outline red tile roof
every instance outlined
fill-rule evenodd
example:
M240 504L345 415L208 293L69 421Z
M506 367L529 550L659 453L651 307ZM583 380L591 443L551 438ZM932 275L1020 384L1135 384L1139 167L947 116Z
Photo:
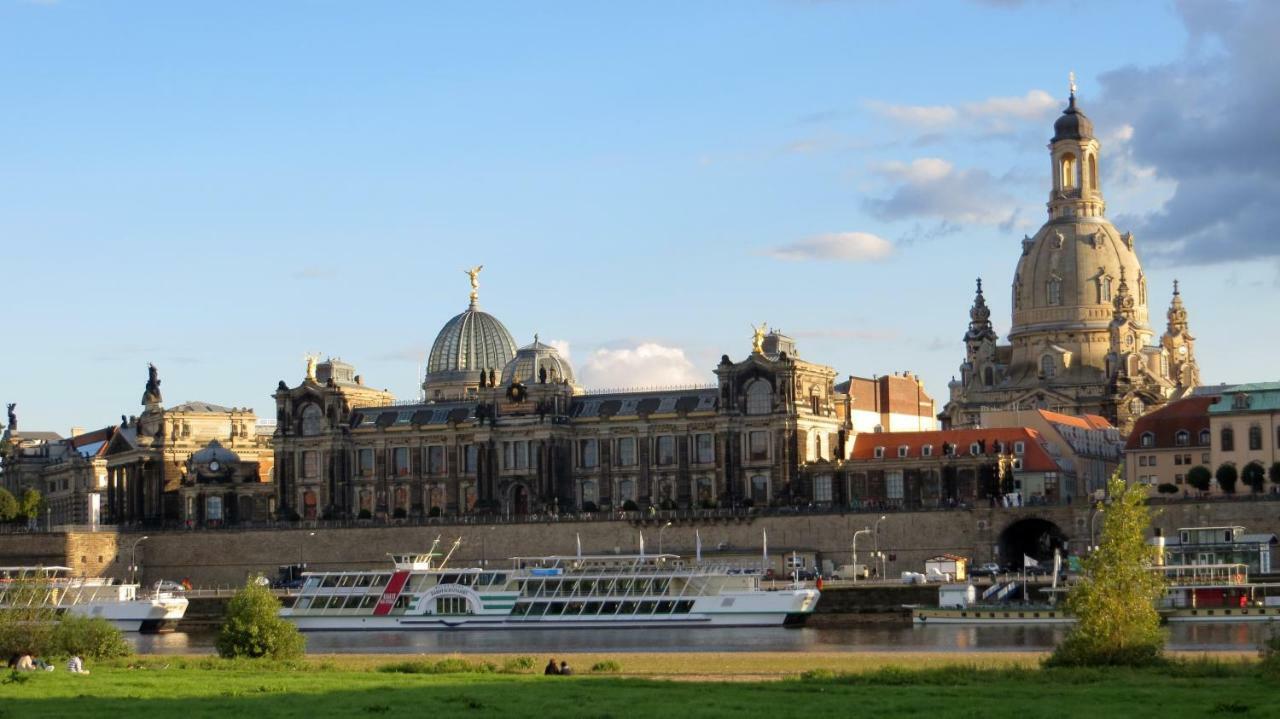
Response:
M1048 422L1076 427L1087 430L1099 430L1114 429L1113 425L1106 419L1100 416L1091 414L1079 415L1070 415L1044 410L1038 410L1039 414Z
M913 432L861 433L855 439L852 455L853 460L876 460L875 447L884 447L884 460L899 459L898 447L907 446L907 459L923 458L922 447L932 446L932 458L943 458L943 444L955 444L957 456L961 458L971 457L970 448L974 443L985 442L986 450L989 455L994 455L997 443L1001 443L1011 452L1016 442L1023 442L1022 469L1028 471L1057 471L1061 468L1044 447L1042 434L1032 429L1023 427L1009 428L961 429Z
M1217 401L1218 397L1208 395L1190 397L1172 402L1138 419L1126 443L1126 450L1141 449L1141 436L1150 432L1153 436L1153 444L1145 448L1176 448L1176 434L1183 430L1190 433L1188 447L1208 447L1198 443L1201 431L1209 429L1209 407Z

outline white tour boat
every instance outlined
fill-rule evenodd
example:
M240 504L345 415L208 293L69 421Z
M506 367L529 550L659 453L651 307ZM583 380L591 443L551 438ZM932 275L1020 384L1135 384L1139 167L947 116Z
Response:
M548 556L512 559L510 569L448 567L448 555L437 561L437 552L392 555L392 571L343 571L306 574L306 582L293 606L280 612L302 630L402 630L623 627L776 626L801 624L814 610L820 595L816 589L795 588L773 591L761 589L759 573L735 573L729 566L686 562L674 554Z
M19 601L28 606L37 603L61 613L65 612L81 616L105 618L124 632L157 631L171 628L184 616L188 603L186 598L177 593L161 591L140 593L138 584L115 584L108 578L74 577L72 568L59 566L0 567L0 609L8 607L11 601Z

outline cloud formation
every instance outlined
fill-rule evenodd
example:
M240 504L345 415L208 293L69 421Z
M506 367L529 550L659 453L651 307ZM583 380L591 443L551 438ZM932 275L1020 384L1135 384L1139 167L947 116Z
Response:
M872 111L886 119L928 133L924 136L935 139L942 130L959 130L973 132L985 136L997 136L1012 135L1020 124L1041 122L1053 116L1059 109L1061 102L1045 91L1036 89L1022 96L1008 97L996 97L955 105L918 105L896 104L879 101L870 101L866 104Z
M778 259L792 261L815 260L831 260L851 262L876 261L889 257L893 252L894 248L892 243L874 234L862 232L842 232L821 234L800 240L791 244L770 249L766 253Z
M908 163L893 161L872 168L875 173L898 185L885 197L864 200L864 207L878 219L889 221L928 218L950 225L965 224L1012 226L1016 219L1017 201L1002 187L999 179L982 169L957 170L949 161L938 158L920 158Z
M705 372L698 370L685 354L684 350L651 342L644 342L632 347L597 349L588 356L578 372L582 385L589 388L640 387L654 387L678 385L704 384L711 381Z
M1280 244L1273 236L1280 223L1280 122L1280 75L1275 69L1273 28L1280 27L1280 3L1269 0L1206 4L1183 1L1176 5L1190 36L1184 54L1168 64L1144 68L1129 66L1103 74L1099 114L1111 122L1133 128L1127 143L1132 163L1177 186L1172 195L1157 210L1126 219L1152 259L1167 264L1192 264L1280 257Z

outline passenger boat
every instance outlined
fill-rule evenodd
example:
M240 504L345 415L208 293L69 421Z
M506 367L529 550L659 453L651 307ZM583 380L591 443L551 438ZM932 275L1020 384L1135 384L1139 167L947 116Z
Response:
M688 563L675 554L593 555L515 557L507 569L448 566L448 554L442 558L434 551L391 555L392 570L308 573L303 587L293 606L280 611L301 630L394 630L752 626L799 625L813 612L819 598L818 590L798 587L769 592L760 587L760 573L741 573L726 565Z
M56 611L80 616L104 618L124 632L155 632L171 629L185 614L189 600L179 594L165 591L141 592L138 584L116 584L106 578L74 577L72 568L59 566L0 567L0 609L9 607L11 602L20 602L25 606L39 605Z

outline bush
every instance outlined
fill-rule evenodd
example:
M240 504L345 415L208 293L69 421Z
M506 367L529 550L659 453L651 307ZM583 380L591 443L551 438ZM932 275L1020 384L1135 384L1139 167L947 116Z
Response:
M1255 493L1262 493L1266 479L1266 472L1261 463L1255 461L1246 465L1241 473L1241 481Z
M705 499L700 502L700 508L708 510L717 508L717 503L712 500Z
M1179 491L1177 486L1175 484L1167 483L1163 483L1158 486L1158 491L1163 494L1175 494Z
M7 490L0 488L0 522L9 522L15 519L18 515L20 507L16 498Z
M19 517L28 521L34 520L38 518L43 510L45 502L40 492L33 488L29 488L24 491L20 504Z
M625 511L638 511L638 506L635 501L628 499L623 503L622 508Z
M589 501L585 501L582 505L582 511L588 513L593 513L598 511L598 508L595 502Z
M397 507L393 513L393 518L398 519L402 519L406 518L407 514L406 510L402 507Z
M618 662L613 660L604 660L594 663L590 669L591 672L596 673L613 673L620 672L622 668Z
M472 663L460 658L447 658L436 662L422 661L407 661L388 664L378 667L377 671L385 673L426 674L452 674L475 673L483 674L497 672L497 667L493 663L487 662Z
M372 518L372 514L370 510L366 509L361 509L357 515L358 519L366 520Z
M86 659L102 660L128 656L132 654L132 649L120 630L107 620L100 617L88 617L65 614L53 629L49 649L50 654L60 656L78 655Z
M531 656L524 655L508 658L504 663L502 669L502 673L517 673L530 670L534 668L536 664L535 658Z
M1222 491L1227 494L1234 494L1238 477L1238 472L1235 466L1231 464L1225 463L1220 465L1215 474L1215 477Z
M268 589L251 579L228 603L225 618L216 643L218 654L225 658L236 658L240 657L257 658L267 657L278 660L291 659L302 656L305 648L305 640L294 625L279 616L280 602Z
M1201 492L1205 492L1209 491L1213 476L1209 469L1203 465L1199 465L1190 469L1186 477L1186 482L1193 487Z
M57 612L43 601L48 591L47 585L37 581L14 580L5 587L4 597L7 607L0 611L0 656L7 658L15 654L31 654L35 656L49 653L54 628L57 622Z
M438 506L432 506L428 512L428 516L434 518L441 516L442 512L441 508Z

